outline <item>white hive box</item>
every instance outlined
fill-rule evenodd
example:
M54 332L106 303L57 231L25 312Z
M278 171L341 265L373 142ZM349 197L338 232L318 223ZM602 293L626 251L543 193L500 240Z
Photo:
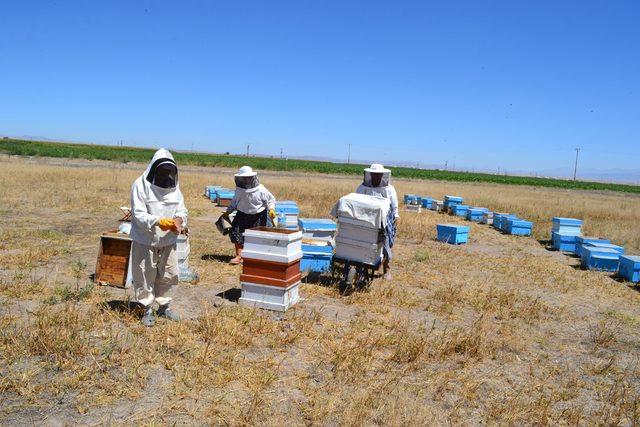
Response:
M336 238L340 238L343 240L351 240L369 243L377 243L379 239L379 229L373 226L368 222L346 217L338 217L338 230Z
M406 205L406 210L409 211L416 212L420 213L421 211L421 205L418 205L412 204L410 205Z
M269 286L245 282L241 282L241 296L239 300L239 304L251 307L277 311L285 311L299 301L299 289L300 281L286 288Z
M343 238L339 236L336 239L336 248L335 257L351 261L374 265L378 264L380 260L383 246L382 243L371 243Z
M269 227L257 227L255 228L246 230L244 234L245 241L242 253L242 258L256 259L260 260L287 264L302 258L302 232L298 231L282 229L276 229Z

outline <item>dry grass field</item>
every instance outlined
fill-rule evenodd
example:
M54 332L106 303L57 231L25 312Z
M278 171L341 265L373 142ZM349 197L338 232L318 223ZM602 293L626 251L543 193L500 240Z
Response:
M91 285L88 277L94 270L99 233L118 227L119 207L128 204L130 186L145 165L0 157L0 424L103 424L418 425L422 424L635 425L640 421L640 293L607 274L580 270L576 259L548 250L538 240L548 239L551 216L584 217L588 234L604 236L640 255L640 196L491 185L417 181L395 181L399 196L406 192L442 197L445 193L464 196L471 204L516 213L535 222L535 239L501 235L490 227L473 224L469 245L454 247L434 241L437 222L464 222L430 212L416 213L402 212L393 281L375 280L368 290L342 297L331 283L305 283L301 291L305 300L283 315L238 306L231 296L237 293L239 269L227 264L233 246L215 231L213 223L221 211L201 196L205 184L233 185L230 171L189 167L181 172L181 185L190 213L191 247L190 263L202 279L196 284L180 284L175 305L185 319L177 324L160 320L155 328L144 328L139 321L140 311L129 303L130 291ZM326 217L332 204L359 184L352 178L270 172L261 179L278 198L297 200L305 217Z

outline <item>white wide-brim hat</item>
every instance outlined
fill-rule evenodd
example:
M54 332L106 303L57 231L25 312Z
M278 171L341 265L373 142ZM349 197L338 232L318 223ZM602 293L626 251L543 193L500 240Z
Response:
M369 168L365 168L364 171L370 173L388 173L392 172L390 170L385 168L382 164L380 164L374 163L376 164L372 164Z
M234 176L237 177L252 177L257 175L257 172L253 171L253 169L249 166L242 166Z

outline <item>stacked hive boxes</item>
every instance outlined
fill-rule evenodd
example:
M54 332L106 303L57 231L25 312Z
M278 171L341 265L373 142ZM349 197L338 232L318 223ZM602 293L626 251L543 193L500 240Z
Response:
M607 244L611 243L610 240L592 237L581 236L577 236L576 239L575 255L582 258L582 250L585 245L594 244L594 243L603 244Z
M442 212L444 209L444 202L439 200L436 200L434 199L431 204L431 208L430 209L437 212Z
M451 208L456 205L460 205L464 202L462 197L447 195L444 198L443 205L443 209L447 212L451 212Z
M631 282L636 283L640 282L640 256L621 255L619 258L619 268L618 275L626 280Z
M293 230L298 230L298 221L300 210L296 202L294 201L283 201L276 203L275 209L278 219L279 227L282 227Z
M338 233L336 237L336 252L335 256L341 259L375 265L380 262L382 247L382 241L379 228L366 221L340 216L338 219Z
M582 230L581 230L583 222L579 219L558 217L553 217L552 238L553 247L558 250L565 252L576 253L576 245L577 237L581 235Z
M243 261L242 273L240 277L242 293L239 303L271 310L284 311L299 301L298 291L301 277L300 266L300 261L302 257L302 232L278 228L264 227L258 227L244 231L245 242L242 253Z
M335 257L343 260L357 262L375 266L380 263L384 239L384 229L390 207L385 199L353 193L341 198L332 211L332 216L337 217L338 227L336 243Z
M442 242L456 245L459 244L463 244L467 243L470 230L470 227L466 226L451 224L437 224L437 239Z
M333 255L333 246L335 243L335 234L337 230L337 224L333 221L329 219L304 219L300 218L298 223L303 235L302 249L303 255L301 262L301 270L319 273L325 272L330 269L331 262Z

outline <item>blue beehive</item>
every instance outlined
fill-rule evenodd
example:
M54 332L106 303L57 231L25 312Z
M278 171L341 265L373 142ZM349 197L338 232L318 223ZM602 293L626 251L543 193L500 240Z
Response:
M431 209L433 201L433 198L429 197L422 197L422 207L427 209Z
M222 188L216 190L215 195L216 195L215 200L217 202L218 206L228 206L233 198L235 194L235 192L236 191L228 189Z
M305 239L302 244L302 248L303 256L300 262L300 267L301 271L306 271L318 273L322 273L330 271L333 254L333 248L327 241L321 240L311 240Z
M217 196L218 191L222 190L227 191L233 191L220 186L209 186L208 189L208 197L211 201L216 202L217 200L218 194Z
M496 229L501 230L502 220L506 215L510 215L507 213L494 213L493 220L493 227Z
M276 214L278 218L278 222L279 226L294 230L298 230L298 218L300 211L299 207L295 201L277 201L275 207Z
M560 233L564 235L581 235L582 220L572 218L554 217L552 221L553 221L552 232Z
M516 215L512 214L505 214L500 217L500 221L499 228L502 232L508 233L508 229L509 225L508 222L511 220L517 220L521 219Z
M582 236L576 236L576 248L575 253L578 257L582 255L582 248L584 244L589 243L610 243L610 240L592 237Z
M592 270L615 272L618 271L619 263L619 259L621 255L619 251L611 248L591 247L583 246L581 259L583 267Z
M453 205L451 206L452 212L453 215L465 218L469 209L469 206L465 205L457 204L458 205Z
M533 222L520 219L514 219L507 219L506 231L508 234L522 236L530 236L532 232Z
M418 196L413 194L405 194L404 197L404 203L407 204L416 204Z
M481 222L485 213L489 211L487 208L483 208L473 207L467 211L467 217L466 215L467 220L477 222Z
M631 282L636 283L640 282L640 256L621 255L619 259L619 268L618 275L626 280Z
M437 224L437 238L439 241L451 244L463 244L467 243L470 230L470 227L466 226L451 224Z
M552 231L552 239L553 247L557 250L565 252L575 253L576 247L577 236L572 234L563 234L558 232Z
M445 195L443 205L445 209L446 209L455 205L461 205L463 202L463 198L458 196Z

